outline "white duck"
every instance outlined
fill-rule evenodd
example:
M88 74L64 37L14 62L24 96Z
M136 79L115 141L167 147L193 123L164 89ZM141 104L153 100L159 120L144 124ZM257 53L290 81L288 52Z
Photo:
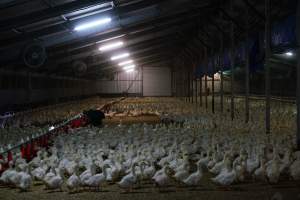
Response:
M189 175L190 166L189 163L184 163L182 168L175 173L174 177L177 181L182 182L186 179Z
M254 180L257 180L265 182L266 180L266 174L267 176L266 171L265 159L261 154L260 156L260 164L259 168L258 168L254 171L253 176L252 174Z
M26 167L25 167L24 171L18 173L19 179L19 183L16 185L23 191L29 191L27 190L31 187L32 183L32 178L30 174L31 169L31 165L30 164Z
M92 168L95 168L96 167L94 163L92 163L85 171L81 173L79 177L82 184L86 183L84 182L87 181L92 175Z
M145 179L151 179L151 177L153 177L156 171L154 164L154 162L151 162L151 165L147 164L147 162L142 162L141 165L144 165L143 174Z
M117 183L119 186L120 187L128 191L128 190L132 190L132 189L134 185L137 181L137 177L135 171L135 167L139 165L136 163L135 163L132 165L131 172L122 178L121 181Z
M60 168L58 168L58 172L56 172L55 176L54 176L50 178L50 176L49 176L45 178L44 177L44 182L46 186L47 189L56 190L56 189L60 189L60 191L62 191L62 187L64 182L64 176L63 171L64 173L64 169Z
M199 161L201 165L202 166L207 167L207 166L209 162L210 158L209 154L210 156L210 151L207 151L206 153L206 157L204 152L201 153L201 157Z
M10 179L12 177L16 175L17 173L18 172L14 169L13 168L13 161L10 161L9 163L9 167L6 171L5 170L2 174L0 178L0 183L7 184L11 184Z
M199 183L203 175L202 166L203 166L203 162L201 162L201 158L196 164L197 164L197 171L188 176L184 181L183 179L183 183L187 185L188 186L194 186L199 185Z
M228 186L232 184L236 179L236 172L232 167L232 162L228 157L225 161L225 168L215 177L211 179L214 183L224 186Z
M249 174L252 174L254 171L255 170L259 167L260 163L260 154L257 154L255 158L248 158L246 162L246 169Z
M170 183L171 179L170 176L170 172L171 168L167 165L163 167L163 169L162 173L161 173L153 178L151 179L155 182L156 186L163 187L161 186L166 186Z
M229 153L225 153L222 161L216 163L209 171L211 173L215 174L219 174L223 168L225 164L225 160L229 157Z
M266 171L267 177L270 183L277 183L279 181L280 173L280 165L279 160L280 162L279 156L276 152L275 150L274 153L272 161L270 161L268 166L267 167Z
M44 177L45 176L48 169L48 167L44 162L43 160L39 163L39 167L35 168L31 173L34 179L38 181L42 181Z
M102 169L102 173L99 174L95 174L95 170L94 166L91 170L92 170L92 175L89 179L84 182L85 185L92 188L97 188L95 189L99 190L100 186L106 182L107 178L107 170L105 169L109 168L109 165L104 165Z
M295 152L294 155L296 158L296 159L291 165L289 169L290 173L290 177L294 180L300 180L300 152Z
M79 167L77 166L75 166L73 174L69 177L66 183L67 187L69 191L69 192L73 192L75 189L75 192L77 192L81 184L79 176Z
M289 149L288 148L285 152L284 156L282 160L280 160L280 164L279 169L281 174L286 173L284 174L288 173L289 169L290 166L292 162L291 155L291 150Z

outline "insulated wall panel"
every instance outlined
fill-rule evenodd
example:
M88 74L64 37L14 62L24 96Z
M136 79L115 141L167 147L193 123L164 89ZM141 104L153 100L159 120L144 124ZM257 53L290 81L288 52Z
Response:
M144 67L143 70L143 96L171 96L171 72L170 68L164 67Z

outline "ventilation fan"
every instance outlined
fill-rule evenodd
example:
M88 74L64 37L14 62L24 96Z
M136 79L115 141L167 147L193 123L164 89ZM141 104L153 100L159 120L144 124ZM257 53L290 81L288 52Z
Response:
M32 43L27 45L26 45L23 51L22 57L25 64L27 66L31 68L38 68L42 66L45 62L47 56L46 55L46 51L44 46L38 43Z
M72 65L73 70L74 74L79 76L83 74L87 71L87 67L88 68L86 63L82 61L74 61Z

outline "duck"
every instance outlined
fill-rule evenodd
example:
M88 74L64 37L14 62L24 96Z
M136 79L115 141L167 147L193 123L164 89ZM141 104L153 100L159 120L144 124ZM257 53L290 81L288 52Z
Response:
M58 168L57 171L54 176L49 176L45 178L44 177L44 182L46 186L47 189L53 190L60 189L58 190L62 191L62 187L64 182L64 169L62 168Z
M224 167L226 167L215 177L211 179L214 183L219 184L217 185L227 186L231 185L236 179L236 172L234 168L232 166L232 161L228 158L227 157L224 163Z
M210 158L209 154L210 156L210 151L205 152L207 153L203 152L201 152L201 157L199 161L201 165L202 166L207 168L208 163L209 163Z
M176 172L174 176L175 180L177 180L179 182L183 182L189 175L190 165L188 163L184 163L182 168L176 171Z
M246 169L246 167L247 157L245 157L241 159L240 163L237 163L233 164L233 168L235 169L236 173L236 181L240 182L244 182L246 178L247 167Z
M34 179L34 180L41 181L43 180L44 176L45 176L48 169L48 167L44 162L44 160L42 160L39 164L39 166L33 170L32 171L31 173Z
M24 171L22 171L18 173L19 179L19 183L17 185L21 190L22 191L28 191L32 185L31 168L31 164L30 164L26 167L25 167Z
M131 168L131 172L125 176L117 183L119 187L125 189L127 191L131 191L134 185L137 181L137 175L136 177L135 167L138 166L138 163L133 163L133 164Z
M266 172L266 173L269 183L275 184L276 183L279 181L280 173L280 165L279 160L280 162L279 157L275 150L274 152L274 156L273 158L269 163L269 165L267 165Z
M150 163L145 161L140 164L145 166L143 166L143 174L145 179L151 179L151 177L153 177L156 171L153 160L152 162L149 162L152 164L148 164Z
M9 168L3 172L0 178L0 183L8 185L9 184L11 184L10 179L12 177L16 175L17 173L18 172L14 169L13 168L13 161L11 161L8 163L9 167Z
M72 175L67 179L66 183L67 189L68 187L69 193L70 193L74 191L77 192L81 184L79 176L79 168L77 164L74 168L74 171Z
M298 153L294 153L294 155L296 158L292 164L290 165L289 170L290 173L289 174L290 178L297 181L300 180L300 150Z
M159 174L153 178L152 179L155 183L156 186L161 187L169 185L171 181L171 168L167 165L166 164L163 168L162 173Z
M291 154L291 150L289 149L288 148L285 152L284 156L282 160L280 160L280 164L279 168L280 174L288 174L289 168L292 163Z
M20 179L21 177L19 175L20 172L22 172L22 170L25 170L25 165L22 165L22 168L19 168L17 165L16 169L11 171L10 174L9 179L9 183L14 187L18 187L19 181L20 183Z
M246 162L246 169L248 174L251 174L259 167L260 163L260 154L257 154L255 158L248 158Z
M219 162L218 162L210 169L209 170L210 173L215 174L219 174L222 169L223 169L225 161L229 156L229 153L225 153L223 157L223 160Z
M259 155L260 159L260 163L259 168L257 168L254 172L252 176L254 181L261 181L265 182L267 180L266 177L267 179L266 167L265 162L265 158L261 155Z
M95 189L99 190L101 185L105 183L107 179L107 170L105 169L109 168L109 164L108 166L107 164L102 167L102 173L98 174L95 174L95 169L93 166L92 171L92 176L84 182L85 185L91 188L95 188Z
M56 174L55 169L54 167L51 167L48 173L46 173L42 180L44 183L45 184L46 184L45 181L50 179L56 175L55 172Z
M203 173L202 169L203 163L201 159L196 163L197 167L197 171L191 174L185 179L183 181L184 184L188 186L195 186L199 185L199 183L203 175Z
M96 167L93 162L85 171L81 173L79 177L82 184L86 183L84 182L87 181L92 175L92 169Z

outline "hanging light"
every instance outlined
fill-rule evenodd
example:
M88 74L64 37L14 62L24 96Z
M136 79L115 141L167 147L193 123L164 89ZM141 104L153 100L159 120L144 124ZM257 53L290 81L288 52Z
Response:
M127 73L134 72L134 69L132 68L133 69L129 69L125 71Z
M290 52L286 52L285 55L289 57L292 57L294 55L293 52L289 51Z
M135 65L129 65L122 68L125 70L131 69L135 68Z
M116 55L111 57L111 59L112 61L117 60L128 57L131 55L128 53L121 53L123 54Z
M103 52L104 51L108 51L118 48L122 47L124 44L122 41L118 41L118 42L111 43L104 45L103 45L98 49Z
M126 60L128 61L121 62L117 65L122 66L124 66L128 64L132 64L133 62L133 60Z
M75 31L80 31L95 27L101 25L106 24L111 22L111 18L105 18L97 20L82 24L83 25L79 25L74 28Z

